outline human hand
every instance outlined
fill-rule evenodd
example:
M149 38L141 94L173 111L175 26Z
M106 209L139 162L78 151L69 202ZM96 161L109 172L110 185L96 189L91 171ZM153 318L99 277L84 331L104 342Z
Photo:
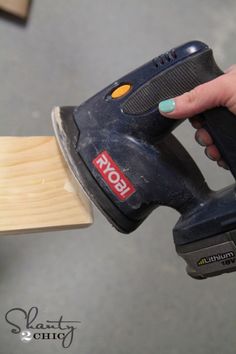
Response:
M201 146L205 146L205 152L208 158L217 162L220 167L228 168L219 151L215 145L213 140L209 133L203 128L202 119L197 115L209 109L220 106L227 107L230 111L236 115L236 65L233 65L222 75L213 80L198 86L192 90L172 99L160 102L159 107L160 113L166 117L174 119L190 118L191 125L196 129L195 139Z

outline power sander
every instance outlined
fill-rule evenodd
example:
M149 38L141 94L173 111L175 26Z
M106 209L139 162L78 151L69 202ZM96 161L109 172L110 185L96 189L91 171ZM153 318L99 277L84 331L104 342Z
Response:
M236 203L235 184L214 192L208 186L201 172L191 157L181 144L171 133L181 121L168 119L159 114L158 105L160 101L174 97L192 89L196 86L211 80L223 74L215 62L212 51L205 43L198 41L191 41L162 54L113 83L78 107L56 107L52 113L54 129L64 156L73 174L91 199L98 207L117 230L123 233L129 233L135 230L155 208L162 205L171 207L178 211L181 215L173 230L174 240L177 252L187 262L187 273L194 278L201 279L236 270ZM232 174L236 178L236 117L223 106L201 113L205 128L211 135L222 156L228 165Z

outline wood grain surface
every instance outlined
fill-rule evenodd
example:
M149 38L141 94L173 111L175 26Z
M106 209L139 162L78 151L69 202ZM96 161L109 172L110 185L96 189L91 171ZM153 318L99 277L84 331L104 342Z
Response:
M27 231L45 231L58 229L75 228L90 225L93 221L91 204L79 187L77 183L75 184L66 164L62 157L54 137L0 137L0 234L13 233L24 233Z
M27 17L29 8L30 0L0 0L0 9L10 13L23 19Z

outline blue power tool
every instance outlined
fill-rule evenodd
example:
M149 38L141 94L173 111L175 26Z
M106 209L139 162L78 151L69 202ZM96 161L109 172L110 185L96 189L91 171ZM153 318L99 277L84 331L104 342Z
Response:
M158 111L159 102L191 90L196 86L211 80L223 74L215 62L212 51L206 44L199 41L192 41L173 49L157 57L113 83L78 107L56 107L53 112L53 124L60 145L71 170L88 195L115 227L121 232L128 233L136 229L156 207L163 205L176 209L181 215L173 230L174 240L177 252L186 261L188 274L195 278L201 279L236 270L236 202L235 185L215 192L209 189L202 174L189 154L171 133L181 121L164 118ZM205 128L211 135L222 156L227 163L233 176L236 177L236 117L223 106L202 113Z

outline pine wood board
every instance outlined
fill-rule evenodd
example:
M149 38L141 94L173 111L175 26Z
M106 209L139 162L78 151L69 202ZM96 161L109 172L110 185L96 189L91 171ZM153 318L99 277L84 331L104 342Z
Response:
M0 0L0 9L5 11L16 16L21 18L24 19L27 17L30 4L30 0Z
M91 205L87 198L73 179L63 158L58 147L55 137L49 136L45 137L0 137L0 234L32 232L84 227L92 224L93 218Z

